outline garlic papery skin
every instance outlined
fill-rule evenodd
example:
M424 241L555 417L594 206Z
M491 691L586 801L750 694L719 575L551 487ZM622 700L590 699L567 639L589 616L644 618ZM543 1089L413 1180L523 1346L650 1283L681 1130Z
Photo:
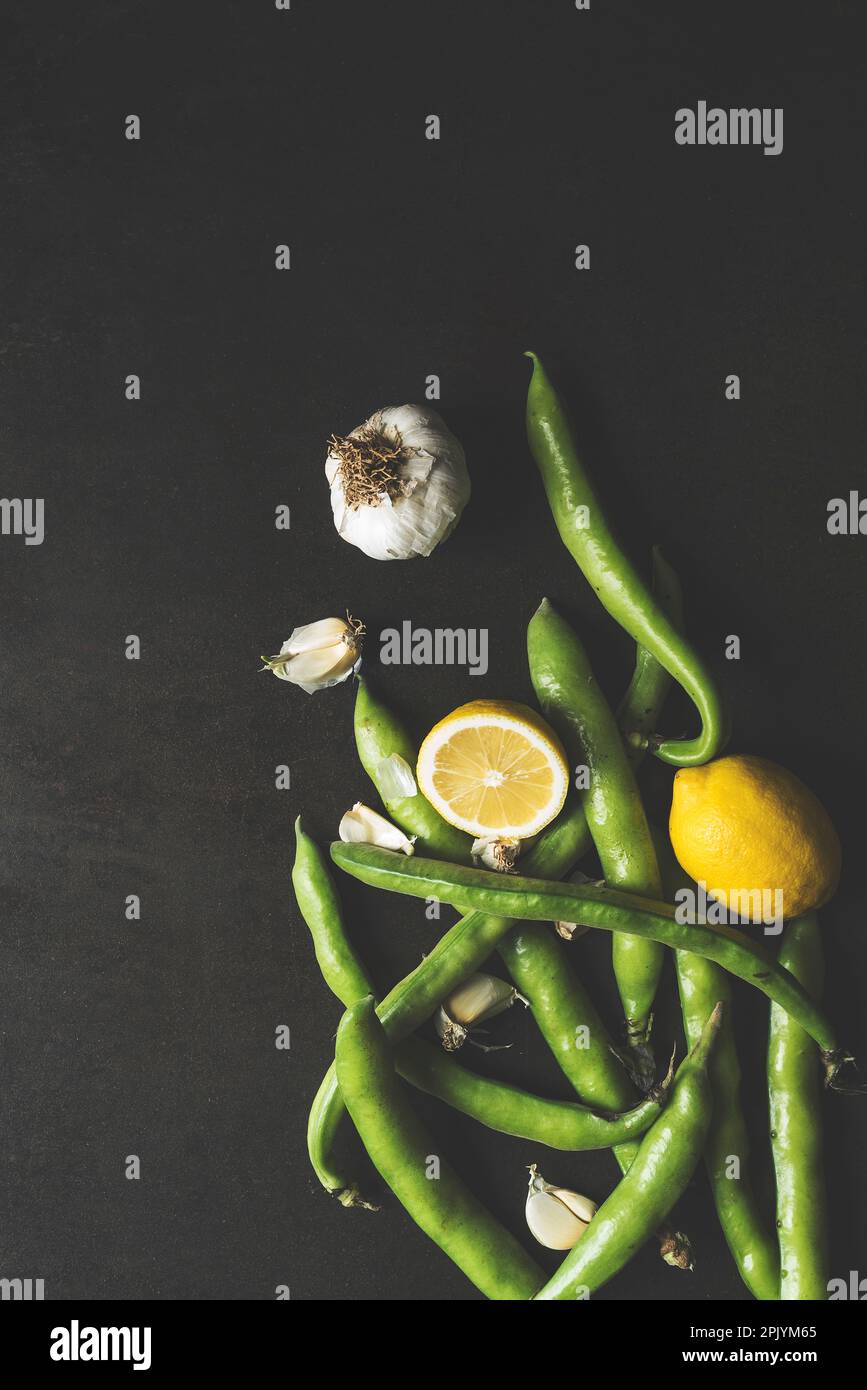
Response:
M412 798L419 793L414 773L408 762L399 754L393 753L386 758L380 761L376 769L376 785L384 802Z
M596 1204L586 1197L573 1191L548 1184L538 1172L536 1165L529 1167L530 1179L525 1211L528 1228L538 1243L552 1250L571 1250L585 1232L597 1209Z
M345 437L331 436L325 470L330 489L334 524L341 537L378 561L427 556L452 533L471 494L463 447L436 412L423 406L406 405L381 409Z
M364 843L402 852L408 856L413 854L415 837L409 838L396 826L371 808L358 801L341 819L338 830L340 840L347 843Z
M478 838L474 840L471 850L472 857L486 867L494 871L509 873L516 872L515 865L524 847L524 842L514 837L501 837L493 839Z
M311 693L336 685L347 679L360 665L362 644L365 632L364 624L347 614L346 619L328 618L296 628L275 656L262 658L264 664L261 669L271 670L278 678L288 681Z
M507 1010L518 1000L527 1005L528 1001L512 986L497 977L481 973L472 975L444 1001L435 1018L435 1026L445 1051L456 1051L466 1042L473 1028Z

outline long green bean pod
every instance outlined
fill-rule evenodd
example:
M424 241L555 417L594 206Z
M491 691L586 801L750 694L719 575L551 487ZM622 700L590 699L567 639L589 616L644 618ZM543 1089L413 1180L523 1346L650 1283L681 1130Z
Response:
M710 958L781 1005L820 1045L827 1084L833 1085L842 1066L852 1059L841 1048L831 1020L789 971L779 966L770 954L741 931L727 926L708 927L679 920L670 905L590 885L558 883L516 875L504 875L401 854L367 845L333 842L331 856L342 869L371 886L414 896L461 902L485 911L533 921L578 921L604 930L629 932Z
M398 1081L385 1032L377 1017L372 997L364 998L347 1010L338 1029L336 1047L337 1077L350 1114L373 1164L415 1222L490 1300L530 1300L544 1281L544 1274L535 1262L467 1188L448 1162L438 1156L436 1143L413 1112Z
M768 1058L771 1140L776 1182L776 1220L780 1258L780 1299L784 1301L827 1300L828 1292L825 1183L823 1169L820 1071L816 1045L808 1035L784 1010L772 1004ZM815 913L787 922L778 962L794 974L814 996L822 996L824 965L820 927Z
M532 353L527 354L534 364L527 400L527 427L529 446L540 470L551 510L561 538L607 611L674 677L692 699L702 721L701 734L690 740L650 739L650 747L660 759L677 766L690 766L706 762L720 752L727 738L727 721L722 702L711 673L656 600L612 534L594 488L581 461L564 408L539 359Z
M662 897L662 884L655 851L638 786L614 715L597 683L583 645L567 623L545 599L529 623L527 638L530 669L536 694L544 713L570 749L575 744L589 778L581 799L607 886L651 898ZM654 1067L648 1046L652 1024L653 1006L665 952L657 941L621 934L613 936L613 966L626 1022L627 1041L634 1050L636 1074L649 1085Z
M715 1107L705 1146L705 1165L721 1229L741 1278L754 1297L761 1301L776 1301L779 1297L779 1258L776 1240L753 1189L750 1170L750 1141L741 1101L741 1073L736 1044L729 974L718 964L688 951L676 951L675 962L685 1036L690 1047L696 1044L705 1020L716 1001L724 1002L724 1014L709 1071L715 1094ZM656 836L667 896L672 899L679 888L696 888L677 863L664 831L659 831Z
M537 1301L565 1301L589 1296L622 1269L667 1214L684 1191L700 1159L715 1100L707 1070L724 1006L717 1004L706 1024L700 1040L678 1069L670 1105L645 1136L633 1164L609 1198L599 1208L583 1234L548 1283L536 1294Z

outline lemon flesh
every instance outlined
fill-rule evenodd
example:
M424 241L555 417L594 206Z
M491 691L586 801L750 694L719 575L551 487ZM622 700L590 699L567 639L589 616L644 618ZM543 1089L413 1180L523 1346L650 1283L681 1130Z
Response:
M480 700L461 706L434 726L423 742L418 756L417 779L421 792L447 822L477 837L511 837L526 839L542 830L560 811L567 795L569 778L566 755L557 736L538 714L520 703Z
M693 879L704 884L708 894L742 917L760 921L759 895L779 892L783 916L795 918L826 903L838 886L841 864L841 844L827 812L812 792L791 772L765 759L747 755L725 757L694 768L682 769L675 775L669 827L672 846L679 863Z

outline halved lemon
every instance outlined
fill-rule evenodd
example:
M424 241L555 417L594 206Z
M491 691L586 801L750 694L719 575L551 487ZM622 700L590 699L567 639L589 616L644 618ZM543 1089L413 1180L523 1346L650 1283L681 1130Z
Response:
M525 839L541 831L561 810L568 790L569 774L565 752L555 733L535 711L520 703L480 700L459 707L434 726L423 742L418 756L417 779L421 792L447 822L477 837L508 836Z

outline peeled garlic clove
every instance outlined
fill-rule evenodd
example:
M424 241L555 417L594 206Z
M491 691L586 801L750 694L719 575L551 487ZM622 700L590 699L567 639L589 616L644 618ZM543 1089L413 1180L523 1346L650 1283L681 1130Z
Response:
M573 1191L547 1184L533 1164L529 1169L530 1179L525 1214L528 1227L535 1239L546 1248L557 1250L571 1250L585 1232L597 1209L596 1204L586 1197Z
M410 838L384 817L361 802L357 802L341 819L338 831L340 840L347 843L364 843L399 851L411 856L414 852L414 837Z
M279 678L297 685L309 694L344 681L359 665L365 625L347 615L347 619L328 618L294 629L277 656L263 657L264 669L269 669Z
M396 752L378 763L376 770L376 784L385 802L414 797L419 793L413 770L405 759Z

